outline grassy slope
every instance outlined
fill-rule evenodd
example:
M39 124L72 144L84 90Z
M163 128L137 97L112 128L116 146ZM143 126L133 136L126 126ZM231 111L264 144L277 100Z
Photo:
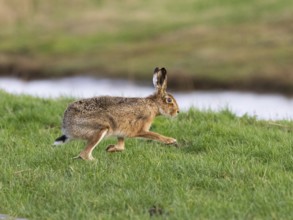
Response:
M127 140L126 150L122 153L108 154L104 149L111 140L103 141L93 153L97 160L93 162L88 162L70 159L84 147L82 142L72 142L59 148L52 148L51 144L60 133L60 122L63 111L69 100L45 100L22 96L12 96L0 91L0 159L0 213L32 219L149 219L148 210L155 204L164 210L164 216L173 219L291 219L293 215L292 207L293 203L293 180L292 133L293 123L288 121L273 122L259 121L249 117L238 118L226 110L220 113L202 112L194 110L182 114L175 120L159 118L155 121L152 130L176 137L181 145L179 149L164 146L153 142L135 139Z
M14 0L5 0L0 3L0 65L5 71L19 72L24 74L33 72L37 75L57 75L75 72L92 72L125 77L140 78L144 79L152 70L156 66L166 66L174 73L180 73L181 79L173 79L173 83L185 87L198 87L213 86L247 88L259 89L268 87L272 90L277 90L293 92L292 55L293 51L292 42L292 14L293 2L289 0L251 0L247 1L237 0L226 0L222 1L212 0L201 1L197 0L177 1L173 0L127 1L120 2L114 1L70 0L38 1L28 0L21 3Z

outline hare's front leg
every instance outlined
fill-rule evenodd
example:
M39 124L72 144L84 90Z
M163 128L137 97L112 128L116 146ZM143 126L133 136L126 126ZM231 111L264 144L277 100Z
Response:
M119 152L124 150L125 148L124 138L122 137L118 137L118 143L115 145L109 145L106 149L107 152Z
M165 144L172 144L177 145L177 140L173 138L164 136L157 133L148 131L145 131L137 135L137 137L140 137L153 140L161 142Z
M108 131L108 129L102 129L104 130L100 130L91 140L88 140L88 143L85 149L76 157L73 158L75 159L93 160L94 160L94 158L92 155L92 152L96 146L97 146L107 133Z

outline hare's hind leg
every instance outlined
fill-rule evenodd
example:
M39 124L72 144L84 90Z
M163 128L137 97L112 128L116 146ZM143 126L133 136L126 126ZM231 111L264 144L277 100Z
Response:
M97 146L107 133L108 131L108 129L104 129L100 131L99 132L99 133L90 140L89 140L87 145L83 151L76 157L73 158L75 159L93 160L95 160L94 159L92 155L92 152L96 146Z
M118 137L118 143L115 145L109 145L106 149L107 152L119 152L124 150L125 149L124 145L125 147L124 138L122 137Z

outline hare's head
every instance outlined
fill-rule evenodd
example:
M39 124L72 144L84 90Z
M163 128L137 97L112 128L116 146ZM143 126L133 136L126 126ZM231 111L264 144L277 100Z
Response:
M179 112L179 108L177 103L175 99L171 94L166 92L167 86L167 72L165 68L161 68L161 69L157 67L154 71L153 80L154 87L156 88L156 93L155 95L157 104L158 103L160 114L175 117Z

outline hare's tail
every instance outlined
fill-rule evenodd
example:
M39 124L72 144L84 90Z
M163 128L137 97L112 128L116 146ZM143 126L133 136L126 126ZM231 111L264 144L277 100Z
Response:
M61 135L63 136L58 137L55 141L53 145L54 146L62 144L66 142L66 140L67 142L69 138L65 135Z

